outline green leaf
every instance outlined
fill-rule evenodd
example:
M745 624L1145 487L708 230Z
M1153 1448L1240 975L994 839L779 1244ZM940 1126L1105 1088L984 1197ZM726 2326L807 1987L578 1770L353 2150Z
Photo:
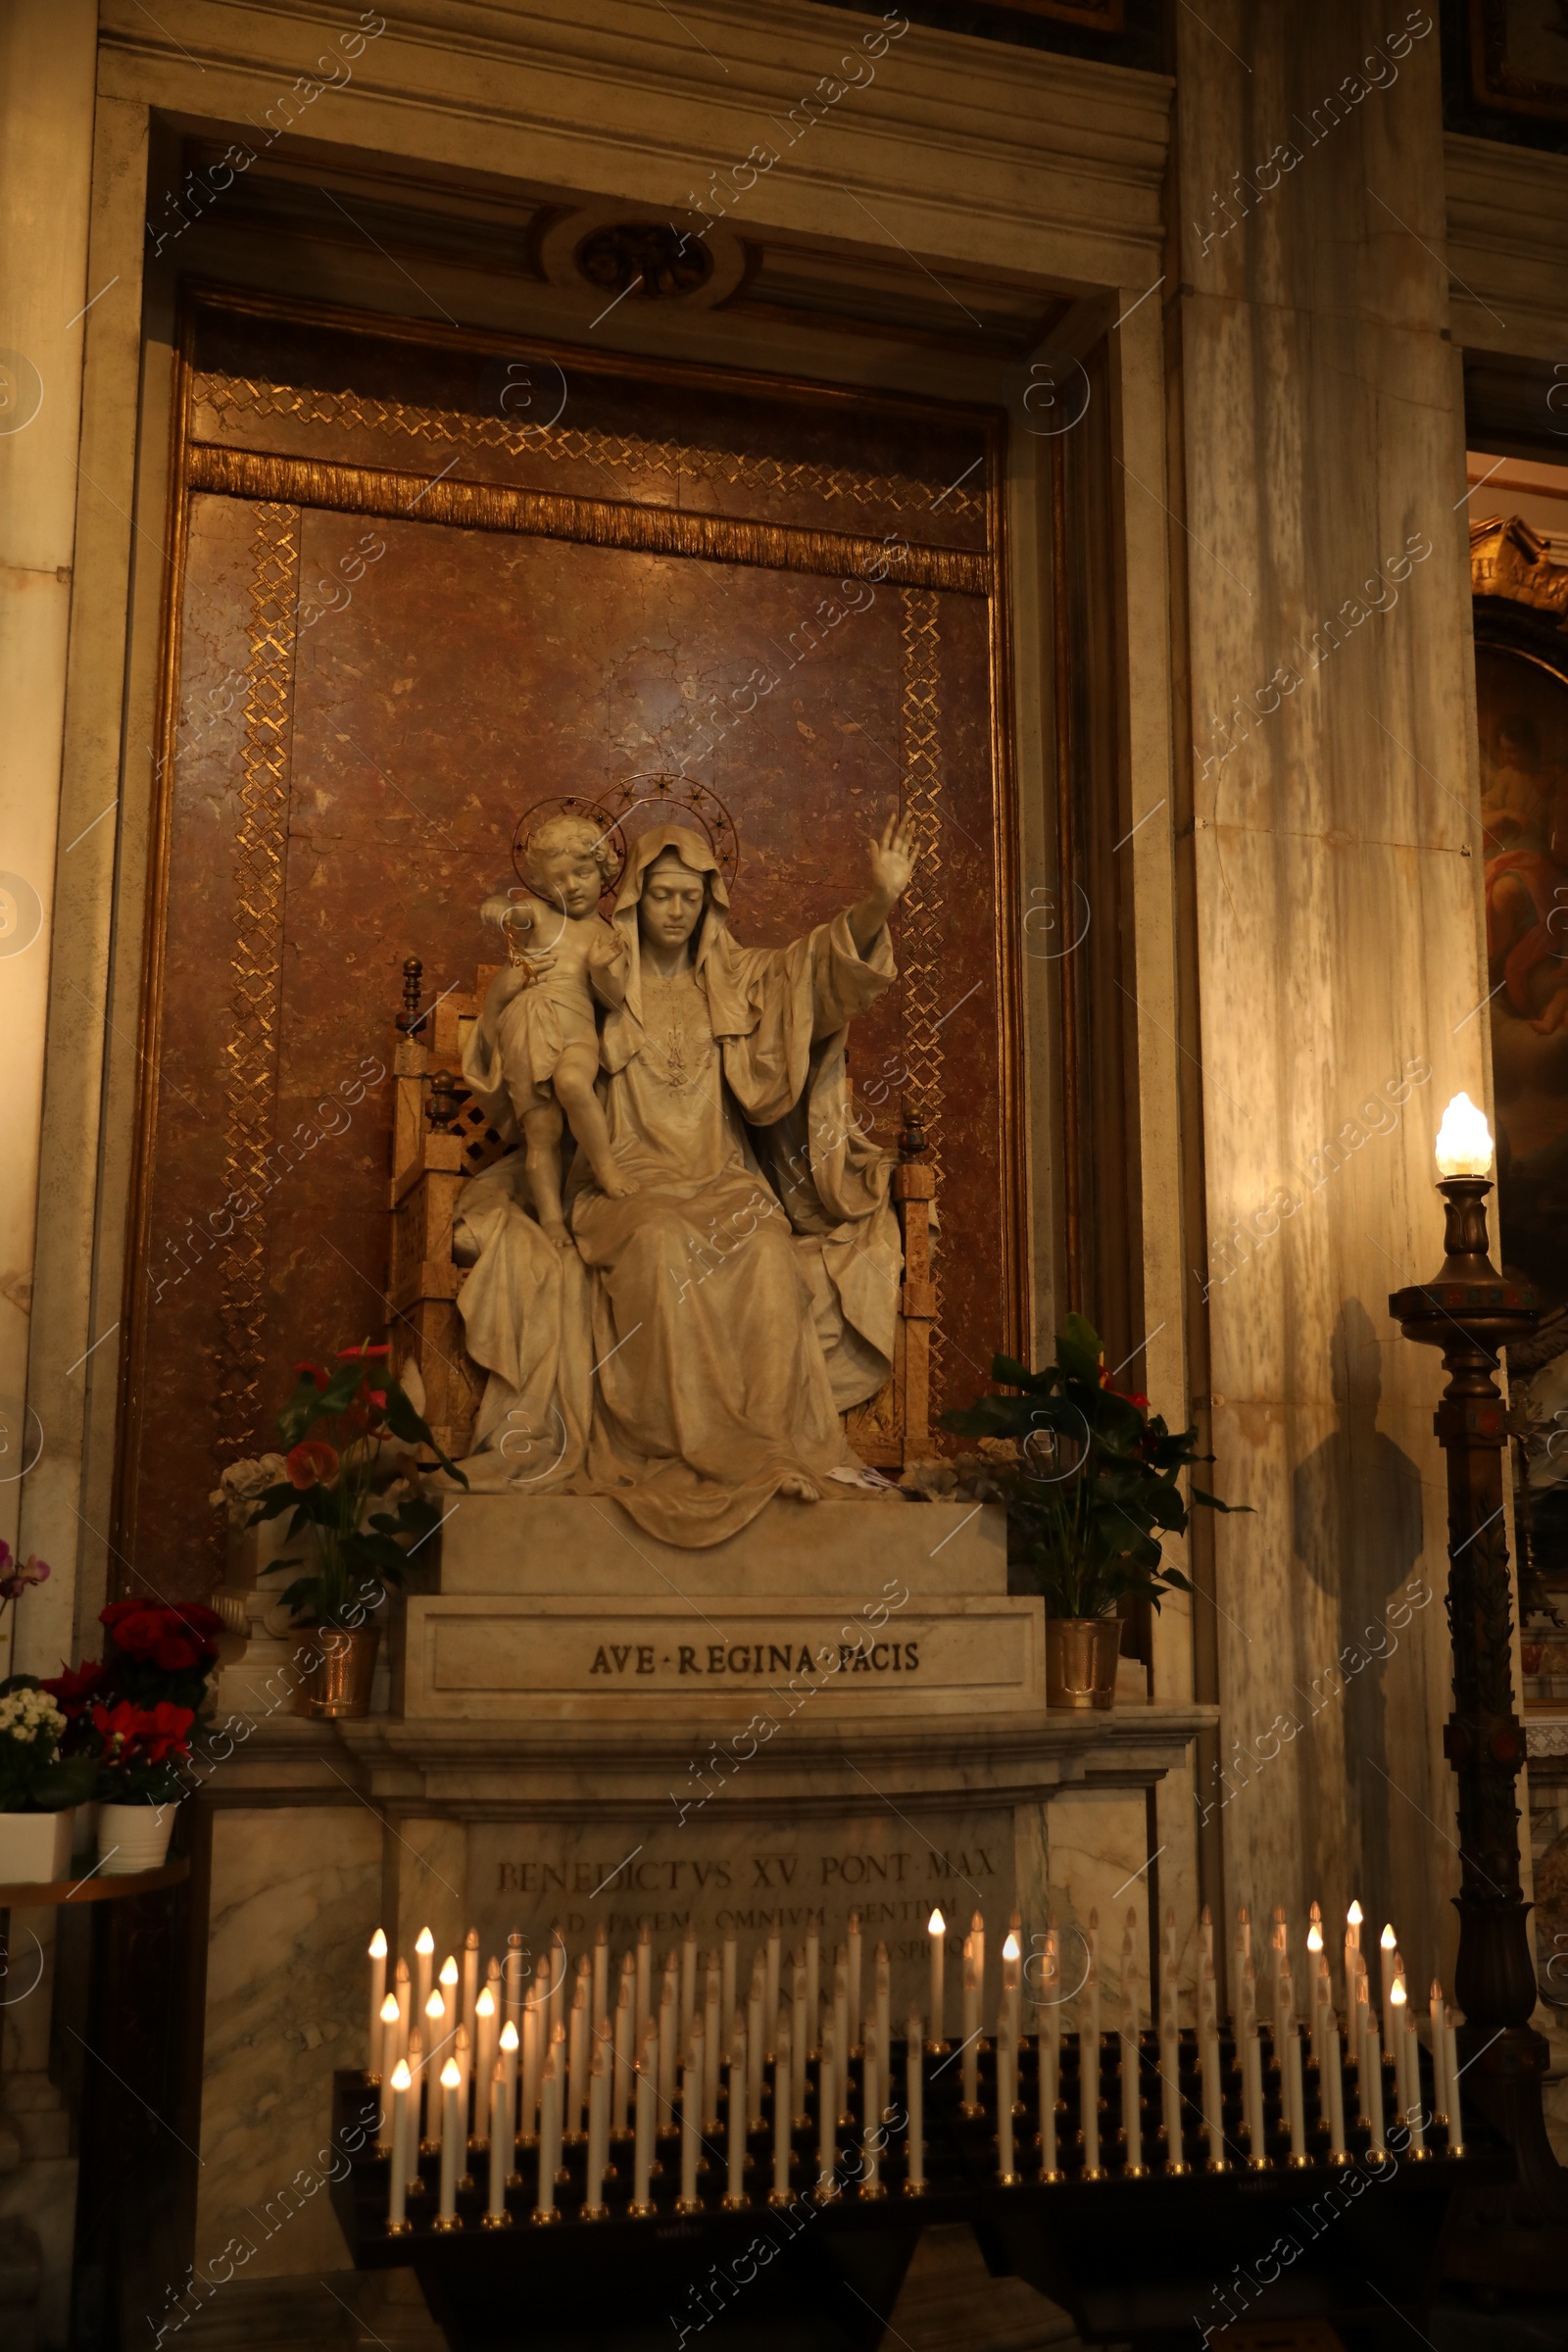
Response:
M1253 1505L1230 1505L1217 1497L1194 1486L1190 1491L1193 1501L1226 1514L1253 1511Z
M1069 1312L1056 1339L1056 1355L1058 1364L1067 1376L1097 1391L1101 1390L1101 1372L1103 1348L1100 1336L1086 1319L1076 1312Z

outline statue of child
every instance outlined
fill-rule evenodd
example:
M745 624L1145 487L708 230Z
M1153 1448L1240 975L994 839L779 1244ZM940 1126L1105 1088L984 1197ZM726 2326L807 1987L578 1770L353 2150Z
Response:
M480 914L502 930L510 965L496 974L486 1000L485 1016L498 1024L510 1100L523 1139L526 1189L542 1229L559 1245L570 1246L561 1190L563 1110L603 1195L620 1200L637 1189L614 1160L606 1117L594 1087L600 1064L594 1000L612 1008L624 1001L625 949L611 925L598 913L598 902L613 868L613 854L588 819L559 814L537 825L524 846L523 866L529 888L524 896L498 894L485 902Z

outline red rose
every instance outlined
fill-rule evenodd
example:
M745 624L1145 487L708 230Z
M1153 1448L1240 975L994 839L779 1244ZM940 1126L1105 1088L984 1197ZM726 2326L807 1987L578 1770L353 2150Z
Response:
M223 1622L209 1607L192 1603L172 1605L141 1600L129 1600L111 1604L100 1614L113 1645L122 1655L172 1673L187 1671L213 1663L218 1653L216 1638Z
M288 1479L295 1488L304 1491L319 1483L325 1483L336 1477L340 1466L338 1453L327 1442L318 1439L306 1439L295 1446L286 1457L285 1468Z

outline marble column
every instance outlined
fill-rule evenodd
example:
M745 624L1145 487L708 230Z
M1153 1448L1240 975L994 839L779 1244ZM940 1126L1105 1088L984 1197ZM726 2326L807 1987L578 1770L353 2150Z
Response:
M1223 1900L1303 1913L1314 1894L1334 1921L1356 1892L1374 1925L1393 1917L1418 1983L1451 1964L1452 1799L1439 1736L1447 1701L1444 1504L1431 1366L1400 1341L1385 1300L1441 1255L1431 1145L1443 1104L1459 1087L1485 1099L1488 1046L1459 357L1449 341L1439 42L1434 11L1377 11L1335 0L1307 12L1233 4L1178 15L1178 157L1172 240L1180 395L1173 411L1176 610L1185 612L1188 820L1193 835L1194 1087L1201 1105L1208 1257L1188 1276L1195 1321L1206 1330L1216 1484L1254 1514L1219 1522L1196 1633L1225 1713L1221 1754L1200 1764L1199 1797L1223 1844Z

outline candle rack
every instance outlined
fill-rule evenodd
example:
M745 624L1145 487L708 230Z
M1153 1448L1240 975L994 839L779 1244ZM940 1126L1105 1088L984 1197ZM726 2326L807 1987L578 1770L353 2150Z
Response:
M635 2209L632 2135L612 2137L606 2179L589 2188L585 2143L565 2143L547 2200L557 2226L539 2227L538 2138L519 2139L510 2152L502 2211L487 2198L488 2142L471 2141L453 2223L440 2223L439 2163L423 2156L406 2186L404 2227L390 2232L390 2159L375 2150L381 2087L361 2072L334 2078L340 2143L364 2145L333 2196L359 2268L412 2264L454 2348L475 2352L514 2342L520 2312L540 2352L664 2325L702 2333L710 2352L756 2340L760 2316L785 2328L779 2343L877 2345L921 2228L936 2222L968 2221L994 2273L1020 2276L1071 2311L1085 2340L1126 2341L1152 2352L1250 2312L1331 2315L1348 2346L1385 2341L1389 2310L1419 2316L1453 2190L1507 2180L1513 2167L1505 2146L1485 2124L1462 2143L1434 2112L1431 2059L1421 2053L1416 2132L1400 2121L1395 2065L1379 2063L1374 2101L1338 2033L1321 2069L1298 2039L1303 2109L1294 2136L1287 2111L1292 2053L1261 2032L1263 2144L1250 2141L1242 2053L1230 2034L1207 2037L1219 2088L1205 2106L1202 2048L1191 2029L1178 2041L1180 2143L1173 2158L1161 2120L1169 2105L1154 2033L1138 2038L1138 2169L1129 2166L1122 2037L1102 2035L1095 2114L1099 2166L1085 2166L1079 2037L1049 2034L1002 2056L1014 2085L1009 2167L997 2108L998 2047L982 2041L966 2101L962 2056L917 2053L923 2132L917 2159L907 2137L909 2045L895 2040L871 2124L877 2162L871 2178L861 2062L849 2067L836 2129L822 2134L819 2061L808 2065L805 2118L792 2120L781 2187L769 2075L760 2118L749 2119L737 2199L726 2087L703 2127L696 2201L683 2198L682 2118L663 2112L647 2208ZM1337 2064L1344 2126L1338 2154L1329 2069ZM1041 2060L1057 2088L1041 2129Z

